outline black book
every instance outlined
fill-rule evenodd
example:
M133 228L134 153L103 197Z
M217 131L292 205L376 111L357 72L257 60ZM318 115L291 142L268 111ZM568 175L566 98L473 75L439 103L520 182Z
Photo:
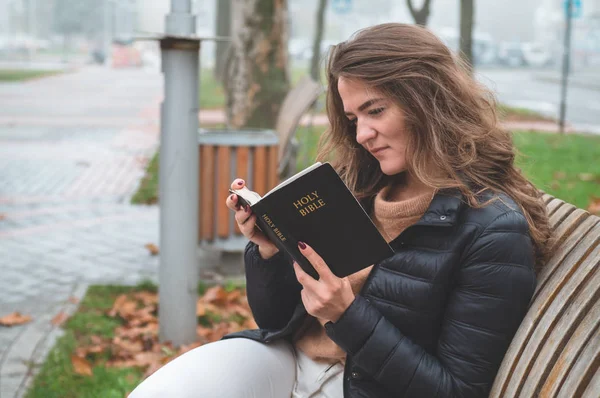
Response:
M286 253L301 266L303 270L317 280L319 276L310 263L300 252L297 245L299 241L307 243L322 257L333 273L339 277L345 277L384 259L392 255L393 251L379 232L366 212L330 164L319 162L291 177L274 188L263 197L245 187L239 190L229 190L238 195L238 204L249 205L257 217L257 225L281 251Z

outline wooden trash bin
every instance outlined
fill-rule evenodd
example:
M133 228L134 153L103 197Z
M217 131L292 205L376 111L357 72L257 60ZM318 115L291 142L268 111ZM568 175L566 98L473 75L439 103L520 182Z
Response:
M233 212L226 207L225 202L231 182L236 178L243 178L250 189L263 195L277 185L278 153L279 144L277 134L271 130L230 130L200 129L198 137L199 145L199 176L200 180L199 213L199 242L201 246L229 252L239 252L245 247L247 240L240 232L234 219Z

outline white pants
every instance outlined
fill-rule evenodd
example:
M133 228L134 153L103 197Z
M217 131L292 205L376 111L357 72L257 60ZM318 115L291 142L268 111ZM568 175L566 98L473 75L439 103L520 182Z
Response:
M300 351L296 351L288 341L279 341L268 345L244 338L222 340L202 346L188 352L170 362L143 381L128 397L131 398L271 398L343 398L343 366L339 363L333 365L313 361Z

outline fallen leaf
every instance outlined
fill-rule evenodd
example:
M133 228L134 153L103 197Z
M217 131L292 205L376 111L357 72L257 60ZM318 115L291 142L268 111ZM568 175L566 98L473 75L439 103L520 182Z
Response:
M556 179L561 180L566 178L566 173L563 171L558 171L553 174L553 178Z
M75 304L75 305L79 303L79 299L75 297L71 296L72 297L69 297L68 301L73 304Z
M155 293L145 291L141 291L134 294L134 297L139 300L143 302L144 305L148 305L157 304L158 302L158 295Z
M207 303L221 304L225 304L227 300L228 294L222 286L218 285L208 289L203 296L202 300Z
M587 210L591 213L596 215L600 215L600 197L592 197L588 206Z
M0 319L0 326L8 326L8 327L12 326L21 325L29 322L32 320L31 316L26 315L22 315L22 314L18 312L14 312L1 318Z
M121 318L126 319L133 318L138 306L137 302L128 300L130 299L125 294L121 294L116 299L112 309L108 313L109 316L114 317L118 314Z
M165 356L161 353L149 352L142 352L134 355L134 361L136 362L136 366L140 366L142 367L151 365L158 362L162 364L162 360Z
M580 173L578 176L581 181L585 181L587 182L595 180L595 178L594 174L590 173Z
M159 248L155 244L149 243L144 246L149 250L149 251L152 256L155 256L159 254Z
M235 289L237 290L234 290L229 293L228 292L227 301L230 303L234 303L232 302L236 301L241 298L242 294L242 293L239 289Z
M74 371L76 374L88 376L92 376L92 371L90 363L84 358L75 355L71 355L71 362L73 366Z
M4 220L5 218L6 220L6 216L5 214L1 214L0 212L0 221Z
M61 311L51 320L51 323L55 326L59 326L63 324L68 318L68 315Z
M204 303L200 300L197 301L196 310L196 315L199 316L204 316L206 313L206 307Z
M557 181L552 181L550 185L552 189L557 190L560 188L560 183Z

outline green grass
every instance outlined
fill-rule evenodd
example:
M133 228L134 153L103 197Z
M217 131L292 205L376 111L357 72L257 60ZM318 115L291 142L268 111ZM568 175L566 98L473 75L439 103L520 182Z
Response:
M55 71L33 70L20 70L2 69L0 72L0 82L16 82L23 81L35 78L50 76L58 74L63 73L62 71Z
M60 338L50 352L45 362L36 376L25 398L94 398L98 397L117 398L122 398L136 386L142 379L143 371L137 368L109 368L102 366L102 361L92 369L93 373L92 377L82 376L74 373L71 362L71 356L79 344L87 343L92 335L110 338L114 336L114 329L120 325L120 321L103 314L112 307L115 299L120 294L143 290L156 290L156 286L151 283L147 282L134 287L116 286L90 286L85 297L82 301L78 310L64 325L65 334Z
M113 338L115 328L123 324L121 320L104 315L112 307L116 298L121 294L127 294L139 291L157 292L158 288L153 282L143 282L135 286L101 285L90 286L76 313L64 324L65 334L58 339L35 378L25 398L122 398L139 384L143 377L143 370L139 368L111 368L103 366L111 354L105 353L95 359L99 361L92 369L93 375L89 377L75 374L71 362L71 356L78 346L89 344L92 335L107 338ZM208 312L205 316L198 318L199 324L209 327L215 322L219 322L224 320L241 322L238 316L234 315L227 319L223 319L222 314ZM235 289L245 288L244 283L228 280L223 287L229 292ZM198 288L199 296L203 295L212 285L200 281Z
M499 104L497 109L499 114L500 119L505 120L535 121L554 121L553 118L542 115L539 113L528 109L522 108L513 107L503 104Z
M131 199L132 204L153 204L158 201L159 183L159 152L157 151L147 167L145 175L141 181L138 190Z
M517 159L517 163L522 169L525 175L539 188L552 195L581 208L587 208L592 196L600 196L600 164L598 156L600 152L600 137L596 136L570 134L564 135L530 132L515 132L514 137L514 142L520 153Z

